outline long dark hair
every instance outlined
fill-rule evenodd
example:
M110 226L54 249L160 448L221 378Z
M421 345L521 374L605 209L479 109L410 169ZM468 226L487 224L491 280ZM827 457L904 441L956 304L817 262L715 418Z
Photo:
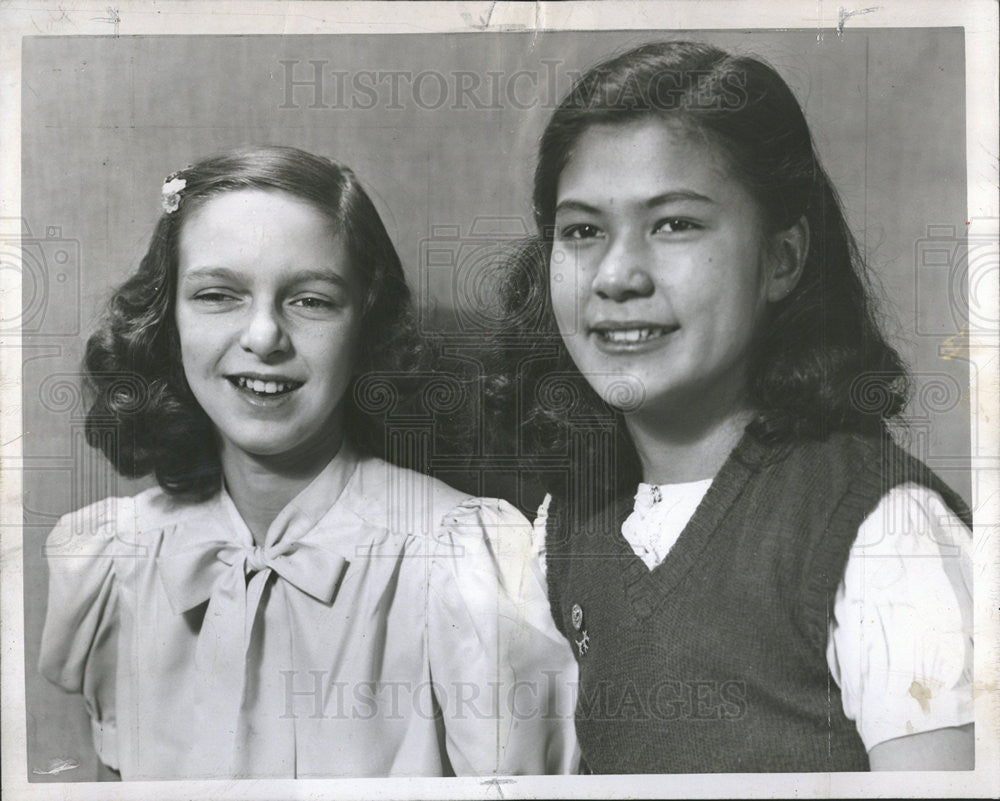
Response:
M772 306L750 366L749 394L758 414L749 430L772 444L796 437L823 437L837 429L877 433L904 408L908 389L906 367L878 328L865 265L845 220L838 196L819 161L804 114L789 87L773 68L756 58L731 55L708 44L679 41L644 45L590 68L575 84L553 114L541 138L534 182L534 212L538 234L511 259L501 290L505 316L496 350L501 365L489 388L495 411L491 424L504 438L516 433L525 455L547 460L560 453L568 460L568 480L574 487L600 491L604 480L612 493L634 492L641 471L619 410L604 403L580 375L562 343L551 307L548 270L559 180L582 133L595 124L623 124L653 118L677 124L714 147L759 205L767 234L783 230L805 216L811 241L801 277L791 294ZM615 424L613 446L586 444L597 418ZM533 390L551 384L558 375L563 389L558 393ZM505 356L516 352L516 363Z
M249 188L279 190L306 201L329 218L337 233L344 238L352 265L365 283L360 342L362 346L357 374L373 371L399 374L417 370L424 352L416 333L409 292L398 255L371 200L348 167L294 148L266 146L239 150L212 157L169 176L168 187L181 187L170 197L139 267L113 294L99 329L87 341L85 360L88 387L93 398L87 417L88 442L102 451L120 473L133 478L153 473L161 487L173 494L211 495L218 489L221 472L212 423L193 397L183 372L175 312L179 236L187 217L207 200L222 193ZM352 387L346 393L345 434L361 449L381 455L384 431L379 417L359 407Z

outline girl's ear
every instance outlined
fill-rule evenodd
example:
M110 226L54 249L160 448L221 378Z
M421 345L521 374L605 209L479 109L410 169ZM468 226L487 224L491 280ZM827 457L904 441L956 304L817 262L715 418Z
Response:
M808 220L803 216L790 227L775 234L772 240L770 273L767 290L767 298L769 302L776 302L785 298L793 291L801 276L809 249L810 236Z

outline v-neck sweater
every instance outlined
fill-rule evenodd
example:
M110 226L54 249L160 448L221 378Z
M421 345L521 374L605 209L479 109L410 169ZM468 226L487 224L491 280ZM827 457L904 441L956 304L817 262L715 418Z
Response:
M823 771L868 770L867 754L853 722L844 715L840 693L826 663L826 636L834 595L860 524L890 488L910 481L935 489L964 521L971 524L962 501L924 466L886 438L837 433L822 441L802 440L769 447L747 433L724 464L665 560L651 572L618 532L632 507L629 496L568 535L550 530L547 545L549 592L557 624L573 646L581 678L575 726L587 766L597 773Z

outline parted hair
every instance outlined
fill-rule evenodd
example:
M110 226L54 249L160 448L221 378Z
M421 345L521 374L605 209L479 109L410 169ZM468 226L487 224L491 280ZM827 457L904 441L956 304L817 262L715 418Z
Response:
M168 177L184 184L175 199L176 209L162 213L140 265L113 293L97 330L87 341L85 356L86 384L91 398L87 418L87 442L101 450L120 474L132 478L153 474L162 488L169 493L209 496L218 490L221 471L212 423L192 394L184 374L175 315L180 234L188 216L210 198L229 191L256 189L282 191L303 200L328 217L335 233L344 239L351 263L364 285L358 375L373 371L399 375L418 371L424 351L416 332L410 294L398 256L374 205L350 168L335 162L291 147L258 146L211 157ZM361 449L381 456L384 429L378 416L359 407L352 385L345 395L344 434Z

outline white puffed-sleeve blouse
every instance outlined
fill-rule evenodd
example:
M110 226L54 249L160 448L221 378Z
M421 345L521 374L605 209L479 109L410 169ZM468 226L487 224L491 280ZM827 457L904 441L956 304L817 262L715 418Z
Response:
M345 449L278 515L259 548L224 490L206 502L184 503L155 488L131 498L112 498L64 517L48 537L50 587L40 669L52 682L85 696L99 757L126 779L243 777L423 776L560 773L573 769L575 665L568 646L551 623L531 525L504 501L467 497L435 480Z
M973 653L972 534L935 491L910 482L891 489L861 524L835 596L828 628L827 664L840 689L845 716L855 722L866 750L890 739L973 723ZM622 534L650 570L665 560L713 480L661 485L639 484L633 510L622 526Z

